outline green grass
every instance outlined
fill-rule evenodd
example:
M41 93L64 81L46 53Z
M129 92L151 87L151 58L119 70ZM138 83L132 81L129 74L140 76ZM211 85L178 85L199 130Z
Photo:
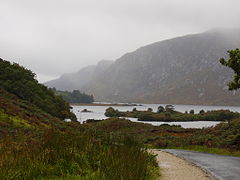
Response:
M99 130L108 131L109 133L128 134L131 136L136 137L145 144L145 147L150 148L154 148L159 149L166 148L182 149L198 151L218 154L225 155L236 156L240 156L240 119L231 120L229 123L221 123L216 126L212 128L196 129L185 129L178 126L163 125L159 126L153 126L141 123L134 123L127 120L114 118L110 118L110 119L103 121L95 123L89 123L89 126L93 126Z
M15 127L33 128L34 127L30 124L29 124L27 120L14 116L9 115L5 113L2 111L0 111L0 122L4 122L10 124Z
M109 131L90 125L82 125L76 122L67 123L45 112L41 109L27 101L21 99L5 91L1 91L0 96L0 179L7 180L30 180L34 179L39 180L61 179L102 180L154 180L158 178L159 171L155 156L148 153L143 144L136 136L131 136L128 132L127 134ZM127 131L129 131L129 122L124 121L125 126Z
M35 179L39 180L46 179L59 180L57 179L82 180L154 180L159 178L159 171L155 157L147 152L146 147L163 148L178 147L174 149L185 149L218 154L239 156L240 140L239 127L240 129L240 119L232 120L227 123L218 124L215 128L195 129L185 129L178 126L160 125L162 126L154 126L142 123L135 123L125 119L112 118L96 123L94 122L81 125L77 123L67 123L51 116L35 106L14 97L7 99L3 95L0 101L0 178L8 180L13 179Z
M167 147L167 149L171 149L188 150L200 152L212 153L213 154L224 155L233 156L240 157L240 151L233 151L228 149L216 148L211 148L204 146L186 146L182 147Z
M90 179L107 180L155 180L158 176L158 166L154 155L149 154L142 144L130 137L98 132L88 129L80 133L78 129L77 125L74 132L72 128L64 132L50 131L34 135L33 134L29 135L19 133L17 137L6 136L0 140L0 179L4 179L8 180L13 179L24 179L28 180L33 179L81 179L86 180Z

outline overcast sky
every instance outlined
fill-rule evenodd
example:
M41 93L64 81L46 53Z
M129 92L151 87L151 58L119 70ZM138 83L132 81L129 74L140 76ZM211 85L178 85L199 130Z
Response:
M87 65L94 64L103 59L110 60L114 60L126 53L148 44L177 36L201 32L215 28L222 27L227 28L240 27L240 0L0 0L0 57L7 60L18 63L30 69L36 73L41 83L59 76L64 73L76 71Z

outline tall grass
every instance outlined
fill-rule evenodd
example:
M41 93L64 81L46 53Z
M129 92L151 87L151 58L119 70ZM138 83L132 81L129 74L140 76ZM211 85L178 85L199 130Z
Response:
M119 180L149 180L156 179L158 175L158 170L155 158L146 151L141 144L131 138L122 136L104 133L100 133L95 131L87 131L79 133L68 131L63 133L50 130L41 134L35 135L19 135L16 137L5 137L0 140L0 179L4 179L8 180L12 179L16 180L21 179L77 179Z

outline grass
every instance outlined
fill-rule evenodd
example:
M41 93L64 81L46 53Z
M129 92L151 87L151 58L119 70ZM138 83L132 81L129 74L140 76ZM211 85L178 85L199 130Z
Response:
M185 149L218 154L239 156L240 140L240 119L232 120L227 123L218 124L215 128L195 129L185 129L179 126L172 126L168 125L154 126L142 123L135 123L125 119L113 118L98 122L94 122L81 125L73 122L69 123L61 121L44 112L40 109L31 105L27 102L11 97L7 99L4 96L0 101L0 178L8 180L13 179L35 179L40 180L44 179L95 180L154 180L159 178L159 171L155 157L147 152L147 148L166 148Z
M52 127L52 129L41 129L34 133L29 129L28 133L19 131L14 135L7 135L0 139L0 179L51 179L56 180L60 179L101 180L153 180L159 178L159 171L155 157L147 152L147 148L169 148L190 150L225 155L240 156L239 145L239 132L240 120L236 120L232 121L228 124L224 123L219 125L214 128L196 129L185 129L178 126L160 125L162 126L153 126L141 123L134 123L124 119L112 118L99 122L94 122L81 125L77 123L58 123L56 127ZM6 115L2 115L5 119L8 119Z
M86 130L80 133L78 132L67 131L63 133L61 132L50 131L40 134L32 135L20 134L15 137L8 136L1 139L0 142L0 179L4 179L8 180L13 179L60 179L77 179L120 180L155 180L158 176L158 167L154 156L148 153L142 144L130 137L99 133L91 130Z
M236 150L234 151L229 149L217 148L211 148L204 146L185 146L181 147L167 147L167 149L171 149L188 150L200 152L212 153L213 154L224 155L233 156L240 157L240 151Z
M2 111L0 111L0 121L3 122L10 124L15 127L33 128L34 127L30 124L24 119L14 116L9 115L5 113Z
M134 123L127 120L114 118L110 118L110 119L103 121L95 123L89 123L89 126L93 126L99 130L107 131L110 133L127 134L131 136L136 137L144 143L145 147L150 148L155 148L159 149L166 148L182 149L219 154L223 155L238 156L240 155L240 119L231 120L229 123L221 123L215 126L215 127L199 129L185 129L178 126L163 125L159 126L152 126L147 124L139 123Z
M108 131L89 124L83 125L76 122L64 122L52 116L26 101L23 100L3 90L0 94L0 179L7 180L30 180L34 179L39 180L61 179L78 180L137 180L154 180L158 178L159 172L158 166L156 162L155 156L148 153L142 142L137 138L127 133L125 134L116 132ZM129 124L124 122L127 129Z

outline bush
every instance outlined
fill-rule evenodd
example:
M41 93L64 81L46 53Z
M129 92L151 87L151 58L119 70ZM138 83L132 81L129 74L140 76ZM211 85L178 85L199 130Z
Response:
M110 117L120 117L121 115L121 113L117 110L113 109L115 108L110 107L108 108L107 108L105 112L105 116Z
M190 114L194 114L194 110L193 109L189 111Z
M154 110L152 108L148 108L147 110L148 112L152 112Z
M137 111L136 107L135 109L134 107L132 111Z

